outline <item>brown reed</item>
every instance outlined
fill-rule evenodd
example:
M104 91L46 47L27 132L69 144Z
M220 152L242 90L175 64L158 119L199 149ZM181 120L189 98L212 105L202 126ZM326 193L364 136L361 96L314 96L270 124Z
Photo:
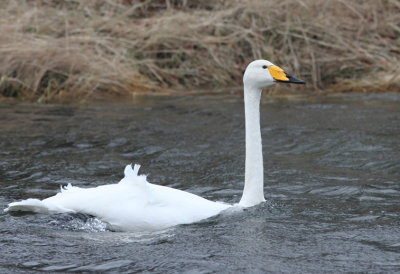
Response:
M0 4L0 94L5 97L15 97L48 101L66 98L79 99L102 93L125 94L132 92L158 92L164 90L220 89L240 86L243 70L251 60L261 58L268 59L309 82L307 87L315 90L331 92L359 91L364 92L400 91L400 0L329 0L274 0L222 1L167 0L163 1L105 0L89 1L67 0L2 0Z

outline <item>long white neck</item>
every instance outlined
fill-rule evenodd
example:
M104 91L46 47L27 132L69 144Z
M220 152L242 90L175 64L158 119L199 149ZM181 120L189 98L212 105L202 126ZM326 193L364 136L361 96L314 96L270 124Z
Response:
M260 101L262 90L252 87L246 87L245 84L244 89L245 117L246 139L245 179L245 183L242 197L239 204L246 207L250 207L265 201L263 191L264 184L263 175L263 162L262 147L260 125Z

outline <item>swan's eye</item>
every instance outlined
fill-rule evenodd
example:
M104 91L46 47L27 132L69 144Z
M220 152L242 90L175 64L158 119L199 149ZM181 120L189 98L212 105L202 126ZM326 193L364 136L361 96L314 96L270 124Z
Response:
M267 66L265 65L261 68L266 69L267 69Z

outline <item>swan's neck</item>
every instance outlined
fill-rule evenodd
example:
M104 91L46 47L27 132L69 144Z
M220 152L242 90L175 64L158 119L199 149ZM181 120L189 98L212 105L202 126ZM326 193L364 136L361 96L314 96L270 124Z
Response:
M265 201L263 191L264 182L263 181L263 162L262 147L260 125L260 101L262 89L253 88L244 86L244 92L245 111L246 145L245 174L245 183L242 197L239 204L246 207L255 205Z

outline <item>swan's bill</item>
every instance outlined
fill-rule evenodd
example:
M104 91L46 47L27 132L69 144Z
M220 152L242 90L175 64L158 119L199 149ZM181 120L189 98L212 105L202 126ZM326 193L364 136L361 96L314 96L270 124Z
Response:
M284 71L283 69L275 65L271 65L273 66L268 66L268 69L271 75L274 79L275 81L285 83L304 84L305 84L305 81L302 80L294 77L285 72Z

